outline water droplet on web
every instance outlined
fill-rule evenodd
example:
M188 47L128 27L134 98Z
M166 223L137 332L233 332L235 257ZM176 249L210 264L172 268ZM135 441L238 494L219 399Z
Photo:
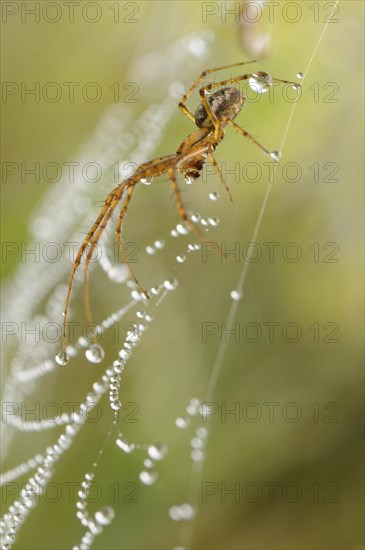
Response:
M169 510L169 515L172 520L176 521L180 521L185 520L185 521L193 519L195 517L196 513L195 509L189 504L183 504L179 506L172 506Z
M178 231L177 233L176 229L172 229L170 233L172 237L178 237Z
M192 398L189 403L186 409L188 415L190 416L194 416L199 413L200 402L197 398Z
M270 153L270 156L274 161L278 162L279 161L281 157L281 153L279 151L275 150Z
M292 87L293 89L297 91L301 88L300 84L294 83L293 82Z
M135 444L133 443L128 442L121 434L116 441L117 446L124 452L127 454L131 453L135 448Z
M181 417L177 417L175 421L176 426L180 429L184 429L188 426L189 422L189 419L187 418Z
M159 249L163 249L165 245L165 241L160 240L156 240L154 244L155 248L161 250Z
M191 457L194 462L199 463L204 461L205 457L205 455L203 451L199 449L194 449L191 453Z
M67 352L65 351L60 351L55 357L56 362L60 365L63 366L67 365L69 361L69 356Z
M209 199L213 201L217 201L219 197L219 194L216 192L213 192L209 193Z
M296 76L297 76L298 79L302 79L304 75L302 72L298 72Z
M250 88L258 93L266 93L270 88L272 84L272 78L268 73L262 72L256 72L258 73L253 73L249 80L249 84Z
M163 285L166 290L175 290L178 284L178 282L176 278L174 278L164 281Z
M147 313L143 310L139 310L136 312L136 316L139 318L144 318L146 314Z
M152 444L148 446L148 454L151 459L156 460L163 460L165 457L167 453L167 446L163 443L155 443L157 444Z
M122 403L119 398L115 401L111 401L110 404L110 408L114 410L112 411L120 411L120 410L122 407Z
M101 525L108 525L112 522L115 517L115 512L113 508L109 506L105 506L99 510L95 513L95 521Z
M202 439L206 439L208 436L208 431L205 427L201 426L197 428L196 433L198 437Z
M219 218L215 217L211 218L208 218L208 221L211 226L216 227L218 226L220 221Z
M201 218L200 222L201 224L201 225L205 226L205 227L209 225L209 219L207 218Z
M195 222L193 223L198 223L200 221L201 217L202 216L198 213L192 213L190 219L191 217L191 221Z
M200 250L201 249L201 245L197 243L189 243L188 246L188 250L189 252L194 251Z
M152 255L156 252L156 249L152 246L146 246L146 248L145 249L147 254Z
M185 223L181 223L176 226L176 229L179 234L184 235L188 234L190 229L189 226Z
M186 256L184 255L178 255L176 258L177 262L180 263L184 263L186 260Z
M156 471L148 470L144 470L140 472L139 477L141 481L144 485L153 485L156 481L158 479L158 475Z
M233 290L230 292L230 296L233 301L238 301L242 298L243 294L243 292L241 291Z
M93 344L86 350L85 355L87 360L92 363L96 364L101 362L104 358L105 354L104 350L101 345L97 344Z

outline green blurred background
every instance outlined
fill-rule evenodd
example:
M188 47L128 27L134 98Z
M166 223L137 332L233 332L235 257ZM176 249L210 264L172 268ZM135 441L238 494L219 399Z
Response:
M363 351L362 283L363 217L363 2L340 2L335 22L329 24L315 53L296 108L257 239L263 256L249 267L243 299L239 302L235 321L241 329L251 323L264 329L257 343L230 337L214 397L218 411L210 421L211 434L201 480L229 488L255 482L262 490L262 497L253 503L241 493L237 500L230 494L223 503L221 490L202 504L200 481L197 486L199 513L193 523L192 549L363 549L362 435L363 417L362 357ZM103 487L102 504L114 505L118 517L96 542L94 548L136 549L169 548L179 545L182 524L169 520L168 507L187 501L191 478L190 443L195 424L181 432L173 425L193 396L203 399L222 337L219 332L202 343L203 323L225 323L231 305L230 292L237 284L241 268L221 261L218 254L205 263L196 252L181 266L174 260L196 236L170 238L169 232L179 221L169 181L164 177L136 193L126 219L125 237L138 243L142 254L135 270L147 287L176 275L180 285L155 312L155 319L128 364L122 383L121 400L138 404L138 423L123 423L120 430L133 442L166 441L170 451L159 469L160 478L154 487L140 487L137 503L113 502L112 484L119 483L125 497L124 483L137 483L144 454L122 455L110 439L97 471L97 482ZM2 103L3 162L27 163L68 162L88 139L113 99L108 86L134 81L139 85L138 102L131 105L133 121L151 104L166 98L171 81L180 80L186 89L203 69L252 58L239 41L236 16L223 11L241 4L191 1L111 2L99 2L103 16L93 25L76 14L73 24L64 15L58 23L21 21L19 13L3 21L2 79L7 82L99 82L104 92L100 102L88 103L77 92L74 104L63 97L56 103L24 101L15 95ZM261 168L261 177L255 182L228 174L233 204L212 172L184 191L184 201L204 216L218 216L221 224L208 233L212 239L229 246L250 241L268 184L268 159L242 137L229 130L215 157L229 169L250 162ZM272 46L258 67L279 78L295 80L297 72L306 70L331 11L326 2L300 2L300 20L291 23L284 18L287 2L281 2L270 24L267 8L256 32L269 32ZM80 540L83 531L65 491L58 503L41 502L24 527L15 549L70 548ZM103 365L91 365L81 356L40 383L31 400L64 402L82 400L106 364L116 358L120 347L109 333L102 342L107 354ZM2 240L18 243L27 241L29 218L53 183L27 181L23 184L17 174L2 181ZM267 97L245 106L237 122L271 150L279 148L293 106L275 91L274 102ZM56 469L55 482L79 482L92 465L113 418L104 397L102 421L87 425ZM162 75L140 86L136 66L150 51L164 52L177 39L209 30L215 37L204 60L193 56L186 62L157 69ZM110 281L101 269L94 269L91 278L91 302L95 321L104 319L129 299L128 289ZM54 431L17 435L3 469L10 468L54 442ZM151 158L174 152L193 126L177 108ZM303 333L298 342L290 343L281 335L284 324L295 321ZM285 260L281 254L287 243L296 243L303 255L296 263ZM3 277L9 282L16 272L19 254L2 261ZM296 503L282 496L282 489L289 483L298 484L303 494ZM166 239L166 249L150 257L142 251L157 239ZM291 161L301 168L302 176L295 183L282 168ZM73 320L84 320L81 296L74 293ZM302 412L300 420L291 423L285 416L289 402ZM247 422L248 402L263 412L258 422ZM106 186L98 195L97 183L90 184L94 204L104 199ZM242 412L240 418L220 416L224 407ZM266 328L271 321L279 326L271 343ZM277 242L274 261L269 261L267 242ZM269 498L268 483L279 484L272 503ZM271 422L266 403L278 403ZM123 21L137 7L134 24ZM219 191L221 199L212 203L207 195ZM117 4L120 11L120 23L113 22ZM218 12L203 21L207 8ZM240 73L232 70L222 74L226 78ZM198 103L197 94L191 99L192 110Z

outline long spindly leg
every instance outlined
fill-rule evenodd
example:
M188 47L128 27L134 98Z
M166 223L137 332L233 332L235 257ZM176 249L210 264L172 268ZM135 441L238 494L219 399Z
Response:
M95 233L98 228L104 217L107 213L109 209L116 191L115 187L108 196L102 209L99 215L83 242L78 252L75 260L73 266L69 282L65 305L63 327L63 350L66 351L66 345L67 341L66 337L67 319L68 312L71 293L75 276L77 269L81 262L82 256L85 250L88 245L92 240Z
M231 120L229 118L227 121L228 125L229 124L238 132L258 147L267 155L271 157L273 153L269 151L264 147L249 133L243 129Z
M137 278L131 266L122 241L121 233L123 220L133 193L134 189L134 185L129 187L125 201L121 210L119 216L116 229L116 233L119 245L122 255L124 263L126 264L133 279L140 290L142 294L149 298L148 292L142 287Z
M89 267L93 252L101 236L113 213L116 207L120 201L124 191L126 187L126 183L116 188L112 201L109 206L109 208L90 242L90 246L86 257L84 269L84 299L85 315L88 323L92 326L92 318L89 301L88 280L88 275ZM92 340L95 341L96 337L95 332L92 336Z
M223 176L215 159L213 154L210 151L209 156L209 158L214 167L215 171L223 184L228 194L231 201L233 201L231 193L228 185Z
M178 188L176 178L175 170L172 166L168 171L170 179L171 180L175 196L179 214L181 217L188 225L193 231L197 232L201 239L205 240L206 238L202 231L190 220L184 206L179 189Z
M191 86L188 91L184 94L180 101L178 105L182 112L195 124L195 118L193 113L186 107L185 103L186 101L192 93L194 89L198 87L203 81L206 76L213 73L221 70L233 68L238 66L242 66L250 63L254 63L257 61L251 61L247 62L242 62L223 66L212 69L208 69L202 72L200 75Z

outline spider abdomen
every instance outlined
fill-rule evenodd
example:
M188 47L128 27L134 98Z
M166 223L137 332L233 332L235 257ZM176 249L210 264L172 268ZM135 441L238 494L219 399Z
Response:
M223 88L212 94L206 96L209 104L215 116L221 120L224 118L233 120L241 110L244 102L244 98L241 92L234 88ZM209 128L214 126L212 121L209 117L203 104L200 104L196 110L195 115L195 123L200 128Z

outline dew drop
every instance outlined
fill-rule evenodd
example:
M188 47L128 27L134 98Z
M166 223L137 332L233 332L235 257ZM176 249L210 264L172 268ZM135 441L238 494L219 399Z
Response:
M191 441L191 447L194 449L201 449L203 448L205 444L204 440L198 437L193 437Z
M165 280L163 284L163 285L166 290L175 290L178 284L178 282L176 278L171 278L173 279Z
M148 470L144 470L140 472L139 477L141 481L144 485L153 485L156 481L158 479L158 475L156 471Z
M186 256L184 255L178 255L176 258L177 262L180 263L184 263L186 260Z
M172 229L174 230L171 230L170 234L171 236L176 238L177 236L178 238L178 231L177 233L176 229Z
M87 360L92 363L97 364L101 362L104 358L105 354L104 350L101 345L97 344L93 344L86 350L85 355Z
M189 419L182 417L177 417L175 421L176 426L180 429L184 429L188 426L189 422Z
M151 459L156 460L163 460L165 457L167 453L167 446L163 443L157 443L148 446L148 454Z
M165 245L165 241L160 240L156 240L154 243L155 248L161 250L159 249L163 249Z
M188 175L186 176L185 177L185 183L189 185L193 184L194 180L195 179Z
M145 249L147 254L151 255L155 254L156 250L153 246L146 246L146 248Z
M219 225L219 220L220 222L219 218L215 217L213 218L208 218L208 221L211 226L216 227Z
M243 292L241 291L233 290L230 292L230 296L233 301L238 301L242 298L243 294Z
M262 72L256 72L258 73L253 73L249 80L249 86L250 86L252 90L256 91L258 93L266 93L270 88L272 84L272 78L268 73Z
M200 250L201 246L200 244L196 243L191 243L189 244L188 245L188 250L189 252L194 251Z
M141 178L140 181L142 184L147 185L151 185L152 181L153 181L153 177L149 177L147 178Z
M296 91L298 91L301 87L301 85L297 83L293 83L292 86L292 88Z
M278 162L279 161L281 157L281 153L279 151L275 150L270 153L270 156L274 161Z
M196 430L196 432L197 436L202 439L206 439L208 436L208 431L205 427L201 426Z
M135 448L135 444L133 443L128 442L121 434L116 441L117 446L124 452L127 454L131 453Z
M117 411L121 409L122 405L121 401L119 400L117 400L110 403L110 406L112 410Z
M109 506L105 506L99 510L95 513L95 520L98 524L103 525L108 525L112 522L115 517L115 512L113 508Z
M67 365L69 361L69 356L67 352L65 351L60 351L55 357L56 362L60 365L63 366Z
M177 232L182 235L184 235L188 234L190 229L188 225L186 223L184 224L178 224L176 227Z
M297 76L298 79L302 79L304 75L303 72L298 72L296 76Z
M191 457L194 462L199 463L203 462L205 457L205 455L203 451L199 449L194 449L191 453Z
M209 193L209 199L213 201L217 201L219 197L219 194L216 192L213 192Z
M143 310L139 310L136 312L136 316L139 318L144 318L146 314L147 313Z
M195 222L193 223L198 223L200 221L201 217L201 215L197 213L193 213L191 216L191 221Z
M193 519L196 514L196 512L194 508L189 504L183 504L179 506L172 506L169 510L169 515L172 520L176 521L180 521L185 520L185 521Z

